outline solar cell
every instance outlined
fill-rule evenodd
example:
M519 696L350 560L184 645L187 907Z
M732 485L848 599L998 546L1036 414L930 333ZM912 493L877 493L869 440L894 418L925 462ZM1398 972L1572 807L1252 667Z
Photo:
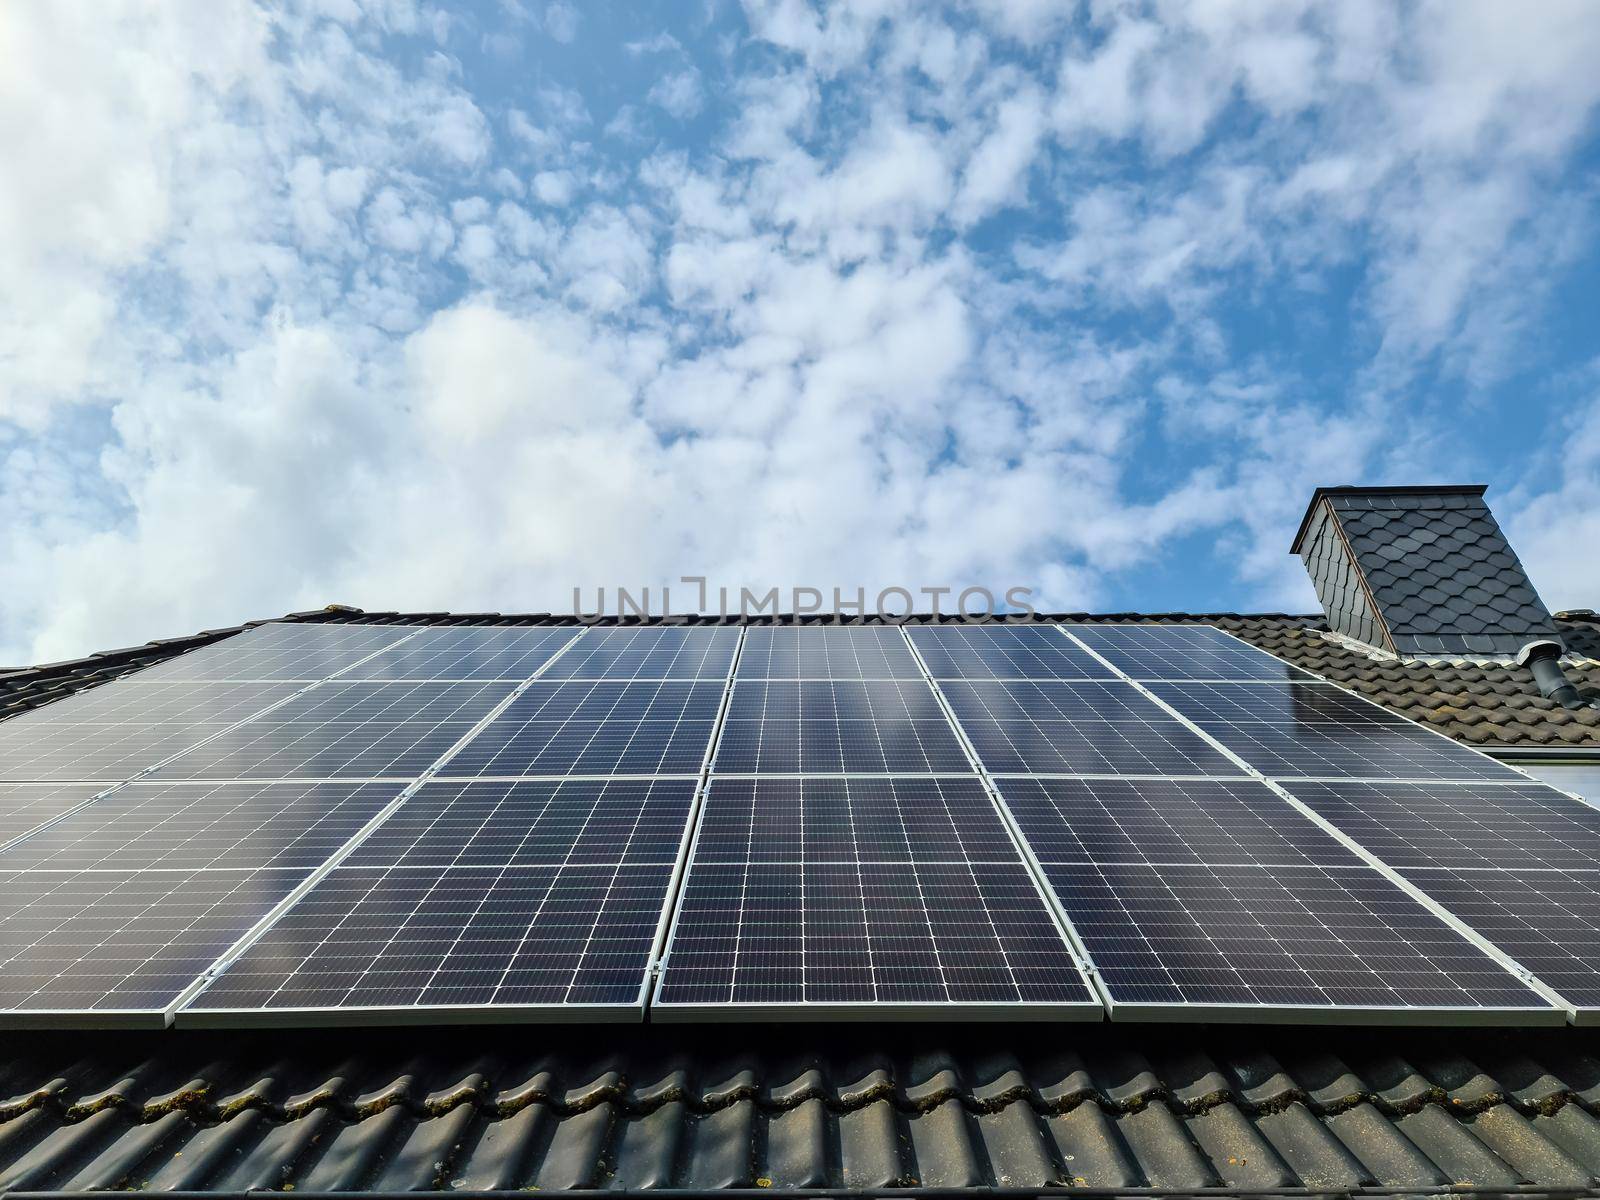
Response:
M360 661L369 654L395 644L419 631L412 627L341 624L275 624L270 622L140 671L141 677L155 679L221 680L295 680L307 682L325 678Z
M771 1015L764 1005L807 1006L820 1013L893 1015L920 1005L958 1006L949 1012L1096 1017L1101 1014L1067 945L976 777L938 779L712 780L652 1009L661 1018L736 1010Z
M876 773L971 772L970 763L928 683L923 680L865 681L801 681L736 679L717 752L716 770L721 773Z
M443 773L457 777L484 776L697 774L702 768L721 702L724 683L677 681L632 682L590 681L546 682L538 679L454 756Z
M681 679L726 679L739 643L739 630L730 628L662 626L620 628L588 628L579 642L552 664L544 677L551 679L599 679L614 680Z
M1150 865L1126 863L1045 864L1045 874L1071 919L1111 997L1113 1018L1181 1014L1190 1019L1307 1019L1319 1009L1327 1019L1435 1022L1452 1018L1470 1022L1557 1023L1563 1014L1375 870L1369 867Z
M292 890L305 872L280 870L128 871L0 871L0 1024L165 1024L165 1014L197 977Z
M320 866L402 790L400 784L273 783L269 784L136 784L129 784L0 853L0 870L112 870L232 868L295 868L306 874Z
M1260 772L1273 778L1368 778L1494 780L1525 783L1525 777L1491 759L1330 684L1289 682L1285 683L1154 683L1150 690Z
M737 672L741 678L813 679L921 679L921 668L907 646L898 626L794 627L757 626L746 629Z
M674 864L685 833L696 783L689 779L606 779L602 780L525 780L510 782L432 782L422 785L399 809L355 849L346 862L352 866L538 866L562 864Z
M992 773L1029 773L1224 776L1240 776L1240 769L1189 728L1126 682L1067 682L944 681L939 685L985 768Z
M501 682L423 683L331 682L303 693L282 707L232 729L161 768L152 779L249 779L414 777L426 769L514 690L513 685Z
M997 780L1000 796L1041 863L1086 863L1361 866L1362 859L1262 783L1250 780L1035 779L1010 777Z
M399 646L385 650L343 672L341 679L394 680L467 679L522 680L533 676L557 653L580 634L580 629L555 627L448 627L423 630Z
M0 783L0 847L73 809L110 785L102 784Z
M1479 932L1574 1006L1579 1024L1593 1024L1600 1015L1600 869L1572 870L1403 868L1400 874Z
M12 780L68 780L121 782L226 729L228 724L260 711L293 694L300 686L292 683L221 684L199 683L152 683L135 678L120 680L0 722L0 778Z
M1115 678L1114 673L1050 625L987 625L961 624L911 627L906 630L933 679L1015 679L1026 680Z
M1070 624L1062 627L1127 676L1138 681L1175 680L1280 681L1294 680L1311 681L1314 677L1278 658L1207 625L1136 625Z
M1467 784L1387 782L1293 782L1286 786L1297 798L1391 866L1409 868L1593 869L1600 865L1600 811L1546 785L1526 780L1519 784Z

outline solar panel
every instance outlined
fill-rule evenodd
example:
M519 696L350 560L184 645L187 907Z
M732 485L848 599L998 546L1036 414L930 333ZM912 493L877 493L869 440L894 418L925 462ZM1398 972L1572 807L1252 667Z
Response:
M1293 793L1325 819L1398 869L1403 877L1458 916L1561 994L1576 1009L1600 1009L1600 811L1543 784L1424 784L1393 782L1291 783Z
M640 1019L652 948L687 824L695 781L607 781L426 784L242 954L180 1016L184 1024L280 1023L305 1015L365 1023L381 1012L391 1020L598 1016Z
M1444 906L1559 993L1574 1008L1578 1025L1594 1024L1600 1017L1600 869L1574 870L1404 868L1401 875Z
M109 870L255 868L296 868L306 874L319 867L401 791L401 784L266 783L262 784L133 784L124 786L0 854L0 870Z
M1559 1023L1562 1013L1371 867L1151 865L1124 863L1045 864L1045 872L1112 997L1112 1016L1171 1016L1186 1019L1311 1019L1314 1014L1345 1023L1363 1019L1518 1023Z
M145 681L137 677L115 681L0 722L0 778L11 780L68 780L121 782L226 729L228 724L262 710L293 694L299 686L292 683L225 684Z
M910 627L906 631L934 679L967 680L1009 679L1030 680L1066 679L1113 679L1115 674L1058 631L1057 627L1046 625L986 625L960 624Z
M679 681L631 682L595 681L546 682L537 679L450 761L445 772L451 776L520 776L697 774L702 769L721 701L724 683Z
M1248 684L1154 683L1150 690L1263 774L1276 778L1368 778L1496 780L1525 783L1525 777L1493 760L1330 684L1289 682Z
M94 724L149 723L197 724L237 722L298 691L299 685L289 682L207 682L146 680L141 673L124 677L15 716L0 724L0 731L61 723Z
M182 1025L291 1024L305 1014L320 1023L372 1023L382 1011L392 1020L523 1019L535 1016L640 1019L647 954L673 868L659 867L337 868L322 880L178 1016Z
M550 679L605 679L609 680L684 679L726 679L739 643L739 630L730 628L649 626L629 628L588 628L579 642L552 664L544 677Z
M1315 677L1258 648L1211 627L1194 625L1140 625L1070 624L1062 627L1131 679L1142 681L1175 680L1265 681L1311 680Z
M1520 784L1456 784L1391 781L1294 782L1286 786L1300 801L1394 867L1465 869L1491 867L1510 870L1593 869L1600 865L1600 811L1544 784L1524 779Z
M805 681L737 679L733 688L717 752L716 769L719 773L879 773L970 772L972 766L926 680L865 681Z
M344 672L340 679L397 680L426 680L469 679L520 680L532 677L557 653L581 634L579 629L558 627L449 627L424 630L400 645L377 654Z
M397 624L275 621L262 623L211 646L188 652L182 657L192 659L203 654L205 650L230 646L271 644L285 649L293 648L369 652L383 648L430 626L409 626Z
M504 782L432 782L422 785L399 809L355 849L346 862L352 866L518 866L673 863L684 837L695 788L693 779L610 779L594 780L524 780Z
M1098 863L1362 866L1364 861L1264 784L1250 780L1033 779L1012 777L997 780L1001 796L1038 859L1045 863Z
M153 774L154 779L248 779L413 777L421 773L511 693L513 685L501 682L423 683L331 682L300 694L280 708L236 727L174 760Z
M0 871L0 1024L13 1027L30 1024L163 1025L168 1011L198 976L301 882L305 872L283 870L111 871Z
M1126 682L1068 682L944 681L939 685L985 768L992 773L1040 773L1205 776L1237 776L1243 772L1196 733Z
M746 629L737 672L740 678L811 679L921 679L921 668L897 626L795 627L756 626Z
M0 783L0 846L69 811L88 800L109 785L103 784Z
M1101 1010L978 778L906 779L711 780L652 1009L662 1019L700 1015L772 1015L772 1006L848 1015L899 1015L925 1005L940 1005L952 1016L986 1014L1097 1018Z
M356 663L372 653L399 642L419 631L412 627L332 624L277 624L270 622L140 671L141 677L152 679L225 680L297 680L305 682L326 678Z
M839 862L1018 862L1018 852L977 776L928 778L843 778L713 779L702 815L695 855L697 863Z

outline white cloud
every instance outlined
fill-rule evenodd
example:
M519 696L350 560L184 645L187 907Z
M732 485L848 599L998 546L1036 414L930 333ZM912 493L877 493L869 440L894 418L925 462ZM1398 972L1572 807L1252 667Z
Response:
M580 33L578 8L545 4L505 31L393 6L259 11L241 2L200 6L9 5L0 12L0 289L0 660L40 660L320 603L517 610L566 606L572 585L664 583L690 572L749 585L1033 584L1047 606L1127 602L1118 581L1188 540L1220 539L1214 569L1234 575L1240 605L1312 603L1286 541L1311 486L1378 474L1416 479L1461 461L1460 440L1406 390L1422 370L1487 389L1517 360L1518 333L1592 236L1571 166L1600 102L1593 9L1319 4L984 5L951 16L897 3L752 2L749 39L628 32L636 79L579 92L563 70L486 84L471 55L500 33L533 47ZM1507 523L1553 602L1582 603L1600 580L1572 553L1600 496L1598 401L1573 409L1566 460L1517 492ZM1346 374L1294 360L1307 341L1239 334L1238 316L1335 324ZM651 104L712 134L646 118Z
M1007 205L1025 202L1027 173L1035 160L1044 129L1043 98L1037 89L1028 88L1007 99L999 106L993 125L963 169L961 185L952 206L951 217L959 225L969 225Z
M97 351L116 313L110 296L119 273L137 265L166 237L182 198L174 195L172 156L196 123L204 121L225 92L265 89L267 21L245 4L179 3L156 9L136 3L82 6L48 4L8 5L0 17L0 178L0 315L0 416L40 426L56 404L84 398L113 384Z
M575 6L562 0L554 0L545 8L544 23L546 32L556 41L563 44L571 44L576 38L580 22L580 14Z
M704 100L698 71L690 67L686 69L665 74L656 81L648 93L648 100L679 120L687 120L697 115L702 109Z
M1509 538L1545 602L1552 610L1600 607L1600 564L1590 549L1600 543L1600 362L1597 358L1579 372L1568 417L1546 431L1526 479L1510 497L1500 516Z
M576 189L576 181L571 172L565 171L543 171L536 174L531 182L535 196L543 203L556 207L563 207L570 202Z

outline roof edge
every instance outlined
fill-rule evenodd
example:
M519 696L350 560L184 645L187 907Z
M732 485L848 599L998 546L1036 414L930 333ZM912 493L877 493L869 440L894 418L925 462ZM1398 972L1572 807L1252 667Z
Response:
M1482 496L1487 490L1488 484L1442 484L1438 485L1343 485L1319 487L1315 489L1300 522L1289 552L1299 554L1301 545L1317 506L1324 498L1335 495L1463 495Z

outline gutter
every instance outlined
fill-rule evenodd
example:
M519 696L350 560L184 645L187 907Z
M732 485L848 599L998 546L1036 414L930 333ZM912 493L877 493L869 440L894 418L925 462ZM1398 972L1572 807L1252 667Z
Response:
M1463 742L1461 744L1477 750L1497 760L1515 763L1520 760L1533 760L1556 763L1567 762L1575 764L1600 764L1600 747L1534 747L1478 746Z
M1225 1185L1197 1188L1048 1186L1028 1188L993 1186L949 1187L891 1185L853 1188L820 1187L724 1188L555 1189L554 1193L595 1200L771 1200L776 1195L802 1200L960 1200L1033 1200L1038 1197L1073 1197L1077 1200L1133 1200L1137 1198L1214 1197L1218 1200L1361 1200L1365 1198L1440 1197L1521 1197L1545 1200L1597 1200L1600 1188L1532 1184L1481 1186L1474 1185L1239 1188ZM419 1191L387 1189L353 1190L326 1192L294 1192L295 1200L346 1200L358 1196L370 1200L503 1200L539 1189ZM107 1190L19 1191L0 1192L0 1200L106 1200ZM260 1190L201 1191L163 1191L165 1200L259 1200L274 1193Z

